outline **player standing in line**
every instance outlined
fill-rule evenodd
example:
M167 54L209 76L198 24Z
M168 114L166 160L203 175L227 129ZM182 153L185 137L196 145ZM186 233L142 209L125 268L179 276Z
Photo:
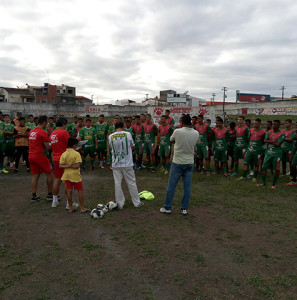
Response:
M247 179L248 167L250 165L254 167L253 183L254 182L256 182L259 170L259 166L261 163L261 159L263 151L263 144L266 132L264 131L266 130L261 129L261 120L257 118L254 122L254 128L250 128L250 138L246 156L244 161L244 165L242 175L241 177L236 180L240 180Z
M160 144L159 155L162 159L162 163L164 170L164 174L167 175L169 174L170 160L170 149L171 145L170 142L170 138L174 130L173 131L172 125L167 123L166 115L162 115L161 117L160 124L158 128L160 135Z
M235 127L236 137L234 149L234 156L235 172L231 175L234 176L238 176L239 163L239 159L245 159L246 152L248 143L249 133L249 129L245 124L244 126L244 121L245 117L241 116L237 118L238 126Z
M38 127L38 120L39 118L38 117L34 117L34 120L35 128Z
M78 120L78 124L79 125L75 126L76 134L76 139L79 135L80 130L84 127L84 125L83 118L79 118Z
M210 165L209 154L208 141L212 136L212 132L210 127L208 123L204 123L204 118L202 114L201 114L199 115L198 116L198 121L194 128L196 130L199 132L199 139L196 145L197 156L199 163L199 168L201 171L200 175L203 175L203 159L205 159L207 170L207 176L210 176Z
M213 141L212 137L213 133L213 130L211 126L211 119L206 119L205 124L206 122L209 126L211 130L211 138L208 139L208 143L209 155L209 164L211 160L211 156L215 155L213 153Z
M70 137L75 137L77 136L77 132L75 127L78 125L78 117L76 116L74 116L73 121L73 123L68 124L66 129L70 135Z
M13 170L15 169L14 164L15 166L15 143L13 133L14 135L14 126L10 121L10 116L8 115L4 115L4 129L5 149L5 155L9 157L10 165L10 169Z
M294 139L293 144L293 156L294 156L297 150L297 135ZM295 122L295 131L297 131L297 122Z
M228 177L227 168L227 153L228 147L229 133L228 129L224 127L223 121L221 118L217 119L217 127L214 127L213 130L214 145L215 153L215 168L213 173L211 174L217 174L219 169L219 163L220 161L223 165L224 171L224 175Z
M195 128L196 124L198 123L198 117L197 116L193 116L192 119L192 128L196 129Z
M16 117L16 119L15 117L11 123L15 126L19 126L20 123L19 120L22 116L22 113L21 112L17 112Z
M47 200L52 202L52 188L53 182L52 171L49 160L45 155L44 148L50 151L51 147L49 142L49 138L45 130L47 123L47 117L43 115L38 118L38 126L30 131L29 136L29 160L31 172L33 176L32 183L32 197L31 202L35 202L40 200L40 197L36 194L38 182L41 173L45 173L47 177L47 183L48 191Z
M137 115L135 117L135 123L133 126L134 134L135 147L136 161L135 170L140 170L141 168L142 162L142 158L144 146L144 134L143 125L141 122L140 117L141 116Z
M8 172L8 171L4 169L4 164L5 146L4 128L4 122L0 120L0 173L7 174Z
M144 153L146 153L147 169L147 170L152 172L155 173L156 171L155 150L155 137L157 136L158 132L157 126L152 122L150 113L149 115L148 113L146 116L146 123L143 124L144 132ZM153 166L151 169L151 160L153 162Z
M49 117L48 119L48 123L46 129L49 136L50 136L52 132L56 129L56 124L54 123L54 119L53 117Z
M23 161L26 162L27 170L27 172L30 172L30 168L28 159L29 143L28 134L29 136L30 129L29 127L25 125L25 117L21 117L17 120L19 120L19 126L15 126L14 129L15 149L16 153L15 154L15 167L16 167L13 172L16 173L20 171L18 170L20 158L21 156L23 157Z
M174 127L175 122L174 120L171 116L170 118L170 110L168 109L165 110L166 124L167 124L171 126L173 129Z
M257 186L265 186L266 184L267 169L271 168L275 171L273 180L271 188L275 188L280 174L280 164L282 156L281 144L283 143L285 137L282 131L279 130L280 126L280 120L274 120L273 125L273 129L266 133L264 143L267 143L267 147L263 164L262 169L262 180L261 184L257 184Z
M146 117L145 114L141 113L143 114L140 114L140 120L143 125L146 121Z
M177 128L182 128L182 117L180 117L179 120L179 124L177 124L176 128L179 129Z
M108 126L106 122L104 122L104 116L105 115L101 114L98 119L98 122L94 124L93 128L94 127L96 131L96 139L97 137L96 146L96 150L98 157L98 162L100 166L100 168L104 168L103 164L105 159L106 159L107 149L107 142Z
M234 149L236 137L235 126L235 122L231 122L229 127L227 128L229 132L228 150L227 154L228 152L227 165L228 163L229 156L231 159L231 165L229 169L228 170L228 175L231 175L231 172L233 172L234 164Z
M29 115L29 121L24 125L28 126L30 130L34 129L36 127L34 121L34 116L33 115Z
M290 119L286 119L285 122L285 127L282 131L285 136L284 142L283 142L281 146L282 150L282 167L283 175L287 175L286 169L287 162L289 162L290 169L291 171L291 166L292 158L294 147L293 142L296 135L295 129L292 128L292 120ZM290 171L289 173L288 175L290 175Z
M91 165L90 170L94 171L94 165L96 153L96 142L97 140L96 135L97 133L95 128L91 126L91 119L87 119L86 122L86 126L80 130L78 140L87 140L87 143L83 145L82 154L82 162L81 169L85 169L86 161L86 157L89 155L91 161Z
M67 123L68 123L66 118L61 117L57 120L56 125L56 129L51 133L50 138L53 156L54 170L54 175L55 177L53 185L53 192L52 207L54 208L59 205L58 198L61 182L61 178L65 169L59 167L59 163L61 155L66 151L68 143L70 136L69 132L66 129ZM66 210L68 205L68 201L66 200L67 204L66 205Z

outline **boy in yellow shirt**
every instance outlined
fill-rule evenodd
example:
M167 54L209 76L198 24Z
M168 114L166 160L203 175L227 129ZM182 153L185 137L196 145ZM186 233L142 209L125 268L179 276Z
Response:
M65 170L61 178L61 180L65 182L66 186L66 194L68 199L69 209L69 213L72 213L76 211L72 204L72 192L73 188L78 191L79 200L80 204L80 213L83 214L88 213L87 209L84 206L83 186L82 182L82 178L80 172L80 166L82 162L81 155L75 150L78 144L78 140L75 138L69 138L68 143L68 147L66 151L61 155L59 163L59 167L65 169Z

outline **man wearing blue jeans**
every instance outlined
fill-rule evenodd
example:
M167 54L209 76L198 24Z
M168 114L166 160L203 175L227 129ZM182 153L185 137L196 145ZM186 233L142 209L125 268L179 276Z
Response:
M181 177L183 178L184 192L180 208L183 215L187 215L191 191L191 183L193 170L194 160L194 150L195 146L198 141L199 137L199 132L191 128L191 117L188 115L184 115L182 118L182 128L175 130L170 138L170 141L175 143L174 147L174 151L173 162L171 167L165 202L163 206L160 210L161 213L165 213L170 214L171 210L172 203L176 187Z

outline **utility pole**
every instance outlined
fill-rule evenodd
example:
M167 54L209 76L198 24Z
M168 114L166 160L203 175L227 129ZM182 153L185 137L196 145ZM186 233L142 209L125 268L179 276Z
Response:
M212 105L214 105L214 101L215 99L216 93L212 93L212 99L211 97L212 101Z
M281 88L280 88L282 91L282 100L284 100L284 91L286 87L285 86L281 86Z
M223 87L222 89L224 93L223 96L223 120L225 124L225 98L227 97L226 92L228 89L227 87Z

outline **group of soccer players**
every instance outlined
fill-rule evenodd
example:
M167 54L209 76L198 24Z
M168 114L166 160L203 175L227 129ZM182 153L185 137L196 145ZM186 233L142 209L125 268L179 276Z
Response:
M238 176L239 170L239 160L243 161L243 170L241 176L236 180L251 179L255 182L260 171L262 178L260 185L266 185L267 170L271 169L274 175L272 186L274 189L280 175L281 163L284 176L290 174L294 180L287 185L296 185L297 145L297 121L293 128L292 119L285 120L284 129L280 128L281 124L279 120L267 121L264 130L260 119L256 119L251 128L251 121L241 116L237 118L237 125L233 122L226 128L221 117L217 117L215 126L211 127L210 119L204 120L204 115L192 116L192 127L199 132L200 137L195 149L196 170L201 174L207 173L205 175L217 174L222 170L224 175ZM179 124L175 125L174 119L170 115L170 111L166 110L165 114L161 116L159 126L154 123L150 114L142 114L131 117L124 117L125 130L131 133L135 143L134 157L135 171L144 168L151 172L156 172L158 164L162 164L161 171L165 174L169 174L171 151L170 135L183 125ZM109 126L104 119L104 115L100 115L97 122L93 123L88 114L85 119L75 116L72 123L68 123L65 128L70 137L78 138L84 143L80 151L82 159L81 169L86 169L86 160L89 155L90 169L94 171L96 158L100 168L104 168L104 164L110 164L107 160L107 137L115 131L114 124L123 120L119 115L115 115L113 121ZM21 155L29 173L30 169L28 156L29 148L29 132L38 125L38 118L30 115L27 124L20 112L12 122L9 115L0 115L0 173L9 173L4 167L4 158L7 157L11 171L17 173L19 169L19 163ZM50 138L56 127L56 116L47 118L47 125L44 130ZM51 150L44 150L54 168ZM213 157L214 165L213 172L211 172L211 157ZM287 174L288 163L290 170Z

